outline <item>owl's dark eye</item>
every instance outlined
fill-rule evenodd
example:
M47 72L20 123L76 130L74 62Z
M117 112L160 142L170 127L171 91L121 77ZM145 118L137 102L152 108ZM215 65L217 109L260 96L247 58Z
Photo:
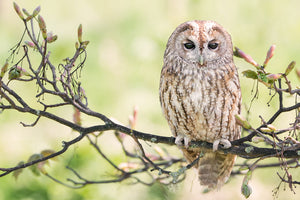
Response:
M195 44L192 42L186 42L188 43L184 43L184 47L187 49L195 49Z
M218 47L218 43L214 42L212 42L208 44L208 48L212 50L216 49Z

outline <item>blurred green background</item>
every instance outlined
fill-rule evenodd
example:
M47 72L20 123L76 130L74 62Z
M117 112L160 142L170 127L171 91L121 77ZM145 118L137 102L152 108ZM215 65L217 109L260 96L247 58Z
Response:
M185 21L195 19L204 19L215 20L226 28L232 37L234 45L249 53L257 62L262 63L270 45L277 44L275 56L270 62L268 67L270 72L283 72L291 60L300 61L300 2L296 0L285 1L261 0L242 1L238 0L181 0L147 0L118 1L92 0L37 1L23 0L16 0L19 6L31 11L40 4L42 8L41 14L45 19L48 29L58 35L58 39L50 48L52 61L57 64L66 57L71 57L74 52L74 44L77 39L77 28L80 23L83 25L84 39L89 40L88 57L82 74L81 81L88 97L90 108L95 110L126 124L134 106L139 106L137 130L170 136L170 132L166 122L162 116L158 98L158 88L164 50L168 38L177 25ZM129 199L133 200L144 199L156 200L161 199L241 199L240 188L243 177L235 177L218 192L203 194L192 169L187 178L183 183L168 187L157 185L150 187L139 185L128 185L129 182L103 185L93 185L77 190L70 189L57 184L43 176L35 177L28 169L15 181L11 175L0 178L0 199L19 199L26 200L49 199L112 199ZM24 128L18 123L21 121L30 123L35 119L30 116L10 111L0 114L0 167L12 167L22 160L26 160L30 155L45 149L60 149L61 141L73 139L75 134L71 130L43 118L35 128ZM88 178L104 179L114 172L95 152L87 141L82 141L72 148L56 162L51 162L51 166L46 169L62 181L72 175L63 168L70 162L83 174ZM0 0L0 66L4 63L9 54L8 50L18 42L23 30L23 25L13 9L12 1ZM265 169L255 171L250 182L254 192L249 199L273 199L272 191L279 183L279 178L275 175L276 170ZM277 107L276 98L267 106L270 95L267 89L260 87L259 99L254 101L249 118L254 126L259 125L259 114L268 119ZM115 139L108 133L101 138L101 148L118 163L126 159L120 155L120 149ZM249 107L252 94L253 81L240 76L245 114L245 107ZM274 125L280 128L287 127L294 113L288 113L279 118ZM296 199L299 189L295 189L297 194L293 195L287 187L285 192L282 187L279 193L279 199ZM240 73L253 67L239 59L234 59ZM36 92L36 86L26 87L16 84L29 96ZM59 115L72 120L72 109L56 111ZM84 118L83 125L95 124L99 120ZM300 84L294 73L289 76L295 85ZM175 148L166 147L180 157L180 152ZM293 103L294 98L288 98L287 104ZM294 178L300 177L299 172L295 171Z

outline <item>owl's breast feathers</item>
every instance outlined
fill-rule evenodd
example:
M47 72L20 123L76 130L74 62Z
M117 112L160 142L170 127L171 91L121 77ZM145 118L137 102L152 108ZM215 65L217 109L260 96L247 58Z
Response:
M168 121L173 134L177 136L178 134L187 136L193 140L203 140L208 142L212 142L217 139L222 138L230 140L238 139L240 132L240 127L236 125L235 119L235 115L240 113L241 99L240 89L237 71L233 63L220 67L198 67L196 64L192 66L184 62L180 67L174 68L171 66L165 66L162 70L162 75L160 85L160 99L164 114Z

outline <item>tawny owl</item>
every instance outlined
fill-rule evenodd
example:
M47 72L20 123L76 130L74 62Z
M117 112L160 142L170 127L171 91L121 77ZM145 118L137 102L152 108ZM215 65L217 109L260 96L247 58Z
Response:
M233 60L233 51L231 37L225 29L214 21L199 21L195 20L186 22L178 26L169 38L164 55L164 64L161 72L160 87L160 100L163 112L167 120L173 134L176 138L175 142L179 145L185 145L182 149L184 155L190 163L197 158L199 153L187 148L191 140L201 140L213 143L216 148L220 142L229 147L230 141L240 138L241 127L236 122L235 115L240 113L241 105L241 94L239 80L237 70ZM199 161L197 165L199 176L200 184L204 185L211 189L216 188L220 188L228 179L232 170L236 156L231 154L226 154L211 150L203 150L204 155Z

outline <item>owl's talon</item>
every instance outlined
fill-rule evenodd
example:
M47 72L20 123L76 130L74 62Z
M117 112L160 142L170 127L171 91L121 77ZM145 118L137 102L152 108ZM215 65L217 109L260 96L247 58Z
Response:
M222 144L224 149L227 149L231 147L232 146L230 141L226 139L220 138L222 139L218 139L213 142L213 151L217 151L218 149L218 145L221 144Z
M178 135L175 139L175 144L179 146L185 146L183 147L187 148L189 147L190 139L191 138L182 135Z

